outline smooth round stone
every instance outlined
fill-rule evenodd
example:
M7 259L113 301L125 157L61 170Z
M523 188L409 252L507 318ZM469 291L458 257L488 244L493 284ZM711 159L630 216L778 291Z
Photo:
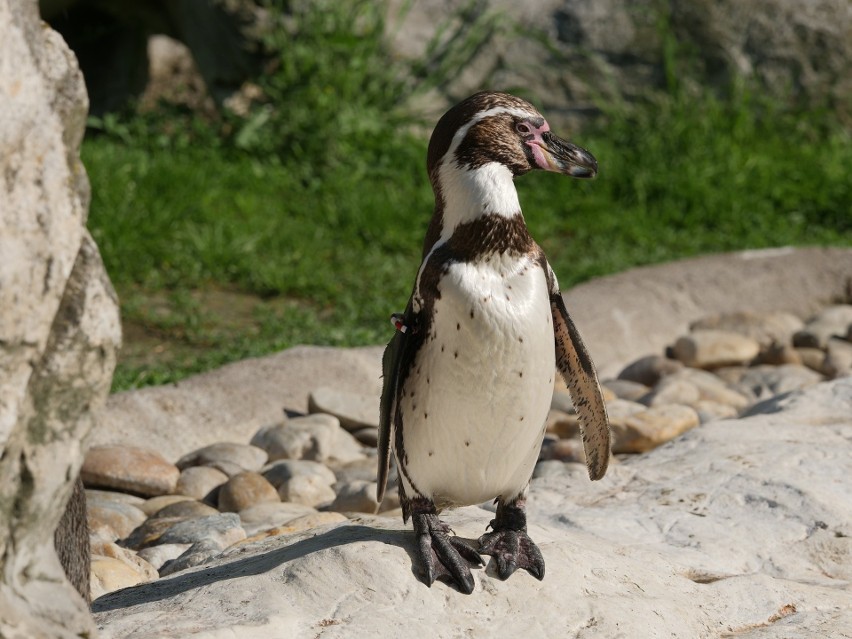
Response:
M738 391L740 387L744 392L751 392L758 399L766 399L774 395L802 389L821 381L825 378L822 375L808 368L791 364L777 367L763 365L750 368L745 373L737 386Z
M177 494L185 495L197 500L203 500L211 495L215 490L228 481L229 476L218 469L207 466L192 466L182 470L178 479L174 492Z
M832 379L852 374L852 343L847 342L845 339L832 338L828 340L826 357L823 363L823 374Z
M229 544L225 545L218 539L204 539L193 544L183 553L173 560L165 562L161 567L159 572L162 577L196 566L205 564L222 553L222 552Z
M607 404L607 412L610 424L613 427L619 425L624 426L628 418L633 415L645 411L648 407L643 404L636 402L621 399L617 399Z
M103 498L87 500L86 513L89 530L102 532L104 525L114 532L117 539L122 539L130 535L134 529L143 524L147 517L145 513L138 507L118 500L113 501ZM107 535L100 534L101 538Z
M802 360L800 355L796 348L789 344L784 344L774 343L766 347L761 346L761 351L755 361L755 364L781 365L786 364L802 364Z
M760 350L760 346L755 339L727 331L708 329L700 329L678 339L672 349L674 357L688 366L699 368L710 369L725 366L747 363L756 357Z
M738 409L744 408L749 402L749 398L731 389L725 381L715 374L699 369L685 368L671 377L686 379L698 389L701 400L705 400L728 404ZM693 403L691 402L679 402L683 403Z
M137 550L160 543L161 536L173 526L186 520L185 518L175 517L168 518L165 517L154 519L149 518L140 526L133 531L123 542L126 547Z
M608 379L602 381L601 385L607 388L615 394L616 398L632 401L637 401L651 390L649 386L625 379Z
M831 337L842 337L846 336L852 323L852 305L834 305L824 309L813 318L807 322L804 328L793 335L793 345L799 347L808 347L825 349Z
M395 511L400 508L400 498L397 490L388 488L386 490L382 501L379 505L379 513L384 515L388 512Z
M702 424L721 419L727 419L737 416L738 410L733 406L726 403L722 403L710 400L701 400L692 405L696 411Z
M336 478L336 482L341 484L350 482L356 480L371 481L375 481L377 476L377 468L378 462L377 457L374 455L344 464L335 466L334 471ZM392 460L389 468L388 485L395 485L397 478L396 464Z
M151 519L166 518L173 518L177 517L186 519L214 515L218 513L217 509L210 506L199 501L191 500L184 500L167 505L158 511L151 515Z
M316 509L300 504L279 502L277 503L267 503L255 505L239 512L240 519L247 536L250 537L267 530L282 526L299 517L317 513Z
M159 511L166 506L183 501L189 501L193 498L183 495L163 495L151 498L145 501L140 507L147 516L150 517L155 513Z
M278 493L281 501L295 503L313 507L318 507L330 504L335 500L336 494L329 483L323 478L316 475L297 475L281 483L278 488Z
M541 460L536 465L532 477L534 479L549 477L561 476L567 474L567 471L565 463L557 460Z
M252 443L266 451L271 462L280 459L305 459L320 462L330 459L335 440L341 428L338 418L325 414L315 414L290 419L282 423L262 428L252 438Z
M116 501L132 505L141 508L141 505L145 503L146 499L139 496L121 492L107 490L89 489L85 489L86 499L87 503L94 503L96 500L103 499L110 501Z
M111 542L96 542L91 545L91 553L94 555L113 558L123 562L132 568L142 576L144 582L152 581L158 578L158 574L157 569L146 560L135 552Z
M699 425L700 421L697 413L692 407L674 404L659 406L654 406L642 412L632 415L626 419L624 426L613 426L614 441L613 441L612 453L641 453L652 449Z
M360 512L374 514L378 511L377 490L377 486L376 482L369 482L356 480L337 486L337 495L329 509L333 511L340 512Z
M570 395L567 391L555 390L551 400L551 409L567 414L576 414L576 410Z
M174 560L191 547L191 544L160 544L162 545L153 546L141 549L138 553L138 556L144 559L158 571L166 562Z
M147 496L167 494L173 491L179 475L179 469L154 451L130 446L97 446L90 449L87 454L81 470L81 477L86 487L107 488Z
M92 555L90 573L91 577L90 592L93 600L105 594L142 583L145 579L144 574L118 559Z
M551 409L548 413L546 420L546 432L550 433L564 439L578 436L579 432L579 417L575 414L568 414L558 410Z
M797 347L795 350L799 356L801 365L805 366L810 369L821 374L823 370L823 366L826 356L826 352L818 348Z
M285 525L265 531L245 540L245 542L257 541L268 537L296 533L326 525L347 522L348 518L341 513L328 511L330 512L319 512L302 516L290 521Z
M378 440L379 432L378 428L372 427L367 427L358 430L352 433L354 438L358 441L359 444L375 448L378 444Z
M273 485L262 475L256 472L245 472L231 478L220 488L218 496L218 507L221 512L235 513L259 503L280 501L278 493Z
M223 442L210 445L197 450L183 456L177 463L177 467L182 470L192 466L214 466L219 462L236 465L243 471L259 471L267 461L268 456L264 450L253 445Z
M352 433L366 427L379 428L379 397L371 395L338 390L330 387L319 387L309 394L309 412L330 414L338 418L341 427Z
M263 475L273 486L277 488L284 482L296 476L309 475L314 475L320 477L329 485L334 484L337 480L335 473L325 465L320 463L308 460L279 460L267 465L263 470ZM375 470L375 464L373 466Z
M717 315L703 318L690 325L690 330L712 329L736 333L756 340L763 349L774 343L781 344L789 344L794 333L803 327L804 323L800 318L790 313L782 311L761 313L746 311Z
M564 463L565 462L585 463L585 454L582 442L578 439L561 439L554 442L550 442L548 446L543 446L539 458L540 461L548 461L553 460Z
M215 540L224 547L245 538L245 532L241 526L239 516L235 513L230 512L210 516L186 520L174 524L165 531L159 538L159 543L189 543L193 544L199 541Z
M663 376L674 373L682 368L683 364L679 361L658 355L649 355L636 360L623 369L618 375L618 379L632 381L650 387L655 386Z
M680 378L667 378L662 379L654 389L640 399L639 402L647 406L656 406L675 403L684 404L690 404L700 399L700 393L698 388L688 380Z

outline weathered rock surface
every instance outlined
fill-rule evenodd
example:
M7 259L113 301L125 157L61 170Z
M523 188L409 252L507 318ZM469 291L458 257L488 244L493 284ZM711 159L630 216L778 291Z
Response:
M90 635L95 631L84 601L68 583L53 548L54 532L71 494L83 457L83 442L94 426L94 413L103 405L111 380L120 333L116 300L96 247L85 226L89 199L88 181L78 156L88 104L78 64L61 37L42 23L33 0L0 0L0 176L0 325L0 637L54 638ZM82 552L88 543L83 526L70 526L56 541L66 547L63 556L72 560L69 570L78 586L88 586L88 572ZM79 523L85 515L80 507L74 511Z
M462 595L439 582L429 589L412 575L413 534L396 521L371 517L304 533L239 544L203 567L101 597L93 605L101 637L208 637L395 636L429 623L431 637L454 637L462 627L467 636L491 637L498 627L503 634L547 638L557 633L583 637L644 636L707 637L849 637L852 626L852 586L849 568L852 543L852 378L812 386L753 407L748 418L714 422L696 428L666 446L613 466L602 481L589 484L583 466L550 462L555 472L538 472L529 499L530 530L547 560L547 575L541 583L521 571L503 583L489 569L473 571L477 584L473 596ZM477 506L450 512L446 519L461 536L478 537L493 514Z

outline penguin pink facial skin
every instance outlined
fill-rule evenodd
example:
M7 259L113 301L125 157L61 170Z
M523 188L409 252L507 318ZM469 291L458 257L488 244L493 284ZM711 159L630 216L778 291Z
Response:
M428 586L442 578L469 595L477 586L472 568L483 565L481 555L492 556L498 577L505 580L519 568L542 580L545 570L543 555L527 533L525 508L529 481L539 456L557 370L563 375L577 409L590 479L601 479L610 459L610 429L593 363L566 309L555 274L526 227L514 180L537 168L583 179L595 176L598 163L589 152L553 134L545 119L529 102L505 93L481 92L454 106L438 121L429 144L426 167L435 196L435 208L423 245L423 256L405 312L391 316L396 331L384 354L378 454L378 497L381 502L389 476L391 452L398 468L398 489L404 521L412 520L416 539L415 566ZM473 543L455 536L439 516L443 509L496 501L491 529Z

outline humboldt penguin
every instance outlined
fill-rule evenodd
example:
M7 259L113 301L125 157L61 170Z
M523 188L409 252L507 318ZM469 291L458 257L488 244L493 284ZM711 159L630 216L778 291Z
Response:
M494 557L499 578L506 579L519 567L541 580L546 569L541 552L527 534L525 502L529 483L540 453L557 370L563 375L579 416L589 476L594 481L605 475L610 455L610 429L594 366L564 303L556 278L543 252L527 231L513 179L537 168L580 178L591 178L597 173L597 162L589 152L556 136L540 113L526 101L505 93L479 92L450 109L437 123L428 145L427 166L436 204L424 241L422 261L405 311L392 317L397 330L384 352L379 442L378 495L381 502L387 480L391 448L397 461L399 494L404 523L411 517L417 540L416 565L428 586L438 578L454 584L464 593L472 593L475 584L470 567L482 565L481 554ZM442 509L491 501L496 501L496 515L476 545L458 537L438 518Z

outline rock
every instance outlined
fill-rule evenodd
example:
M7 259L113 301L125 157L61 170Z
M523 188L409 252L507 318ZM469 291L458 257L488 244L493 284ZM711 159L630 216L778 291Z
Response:
M687 380L699 390L699 400L716 402L726 404L738 409L744 408L749 402L749 398L730 388L726 382L718 376L706 371L692 368L686 368L671 377L677 379L681 378Z
M160 544L160 545L143 548L138 552L138 556L144 559L158 571L167 562L175 559L181 555L192 546L189 544Z
M548 413L546 420L546 432L565 439L579 436L579 417L575 414L568 414L558 410L552 409Z
M638 453L645 452L671 440L700 424L699 416L692 407L675 404L669 404L661 406L655 406L630 416L625 421L624 426L613 424L613 453Z
M192 500L183 500L165 506L151 515L150 519L157 519L164 518L171 519L176 518L189 519L208 516L218 514L217 509L198 501Z
M782 344L774 343L762 349L753 363L758 364L780 365L785 364L802 364L802 360L798 351L790 344Z
M237 542L241 547L244 543L248 543L271 537L276 537L284 535L291 535L305 531L313 531L317 533L316 529L320 527L347 522L348 518L343 514L336 512L316 512L318 513L309 514L298 517L281 526L255 534L252 539L246 539L243 543Z
M229 443L215 443L194 451L180 458L176 466L181 470L194 466L216 466L216 464L223 463L239 467L239 472L247 471L258 472L267 461L268 456L264 450L252 445ZM235 474L226 472L229 477Z
M795 390L800 390L823 380L823 376L803 366L789 365L775 367L762 365L750 368L743 376L738 384L738 388L745 392L751 392L756 398L761 399Z
M311 393L309 399L309 412L314 413L325 413L337 417L341 426L348 431L353 433L358 430L369 427L378 428L379 422L379 396L349 392L327 387L319 387Z
M117 558L93 555L91 559L91 596L94 600L108 593L142 583L146 580L144 575L138 570Z
M795 350L800 359L800 364L812 370L822 374L824 362L827 354L822 349L816 348L797 347Z
M617 399L607 404L607 413L611 426L625 426L628 418L633 415L647 410L647 406L639 403L626 400Z
M379 432L378 428L370 427L365 428L353 432L353 436L359 444L376 448L378 444L378 440Z
M709 369L732 365L747 363L756 357L760 350L759 344L755 339L732 332L712 329L700 329L678 339L673 346L673 353L676 359L691 367Z
M223 484L228 481L228 475L217 469L206 466L192 466L182 470L178 479L175 489L175 493L188 496L198 500L203 500L210 497L212 492L215 497L215 491Z
M335 499L336 495L330 484L323 478L316 475L297 475L280 483L278 493L282 501L295 503L313 507L319 507L331 504Z
M824 375L831 379L840 377L852 374L852 343L836 338L829 338L827 345L827 354L823 363L822 371Z
M238 512L250 506L261 503L280 501L279 496L274 486L261 475L254 472L245 472L233 477L221 487L218 497L218 507L221 512Z
M791 313L782 311L758 313L751 311L719 314L703 318L690 324L690 331L710 329L736 333L757 341L763 351L774 344L783 345L791 344L792 336L795 332L803 327L804 323L801 319Z
M180 471L155 451L141 448L124 446L98 446L89 450L80 473L84 483L88 487L107 488L125 491L146 496L155 496L170 493L174 490Z
M336 512L351 512L376 513L379 505L377 499L377 486L376 482L371 482L355 480L337 486L337 495L329 509Z
M545 461L556 460L560 462L568 462L581 463L585 464L585 454L582 442L578 439L560 439L555 441L551 441L542 447L539 458L540 461Z
M852 305L834 305L826 308L806 323L804 328L793 335L793 345L799 347L826 349L831 337L842 338L846 336L852 321Z
M95 244L85 227L90 193L85 171L79 159L88 103L79 65L61 37L41 21L35 1L0 0L0 57L3 69L0 79L0 176L0 282L0 475L3 479L0 501L0 636L61 638L94 635L95 629L85 604L89 594L84 492L74 490L89 434L109 392L120 335L117 300ZM58 522L65 527L54 535Z
M87 503L94 503L103 500L122 503L132 505L144 510L144 505L147 499L126 493L108 490L86 489L85 492Z
M165 562L161 567L159 572L162 577L173 574L191 567L201 565L206 563L220 554L226 547L220 539L205 539L194 543L182 554L173 560Z
M99 498L87 497L87 519L90 530L94 531L101 530L104 525L115 533L115 537L111 541L126 537L138 526L145 522L146 516L141 509L131 504L125 503L119 500L112 500L103 497Z
M738 412L736 408L732 405L711 400L700 400L691 406L696 410L701 424L721 419L728 419L736 416Z
M269 502L249 507L239 512L240 520L248 538L262 532L286 525L290 521L302 516L316 514L317 512L314 508L300 504L280 502Z
M635 361L623 369L618 375L618 379L630 381L652 387L656 385L663 376L674 373L682 368L683 364L676 360L670 359L657 355L648 355Z
M192 501L192 498L184 495L163 495L151 498L145 501L140 507L147 516L150 517L168 505L185 501Z
M168 529L177 524L188 520L183 517L162 517L160 518L150 518L137 528L126 538L121 543L126 547L137 551L150 546L159 544L162 536Z
M320 477L329 487L337 481L336 475L333 471L323 464L308 460L294 460L286 459L276 461L266 466L263 470L263 475L273 486L277 488L284 482L296 476L309 475Z
M617 398L632 401L637 401L649 391L650 387L636 382L625 379L610 379L601 380L601 385L607 388L613 392Z
M583 466L572 464L533 480L528 499L530 535L540 546L549 569L541 583L520 571L503 583L488 569L474 571L475 595L463 598L441 582L426 588L411 572L415 540L409 525L379 517L236 545L204 566L101 598L93 605L102 639L135 635L140 639L244 632L248 624L256 636L273 636L283 628L343 627L347 636L390 636L404 620L440 617L448 622L436 626L438 636L450 637L461 626L472 636L493 636L495 626L510 634L530 633L530 628L564 628L565 619L595 620L582 634L602 639L623 634L625 628L641 627L643 636L713 637L728 631L744 636L844 636L850 589L846 559L852 526L852 506L845 497L852 489L852 378L814 386L764 404L752 417L714 422L693 430L667 445L613 467L600 482L588 482ZM442 517L461 537L476 538L494 514L477 506L447 511ZM767 621L793 602L797 613ZM630 574L630 585L617 577Z
M687 405L697 402L701 396L697 386L686 379L680 378L663 378L651 391L640 399L639 402L647 406L660 406L658 405L677 403Z
M352 436L341 428L337 418L326 414L315 414L290 419L285 422L263 428L252 437L252 443L267 451L270 461L281 459L305 459L320 462L325 462L334 460L346 462L363 456L360 446Z
M240 519L236 513L223 513L215 515L182 521L171 526L160 536L158 543L194 543L199 541L214 540L226 547L235 542L245 538L245 533L240 524Z
M91 551L93 556L107 557L117 559L132 568L142 577L142 582L147 582L157 579L159 575L156 568L143 558L136 553L111 542L101 542L92 545Z
M555 390L552 397L551 404L551 409L566 414L576 414L576 411L569 393L567 390Z

